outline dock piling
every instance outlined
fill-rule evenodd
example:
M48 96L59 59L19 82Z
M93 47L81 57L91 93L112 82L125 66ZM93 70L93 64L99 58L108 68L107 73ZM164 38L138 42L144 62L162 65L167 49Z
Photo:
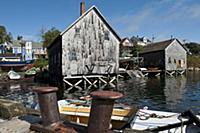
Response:
M92 99L93 97L92 102L90 114L88 125L88 133L107 133L109 132L109 128L112 114L114 103L115 100L122 97L124 95L118 92L108 91L96 91L91 93Z
M43 120L42 123L44 126L48 126L52 124L60 121L60 117L58 109L57 99L56 92L59 89L56 87L37 87L32 90L38 93L38 97L39 105L41 113L42 119Z

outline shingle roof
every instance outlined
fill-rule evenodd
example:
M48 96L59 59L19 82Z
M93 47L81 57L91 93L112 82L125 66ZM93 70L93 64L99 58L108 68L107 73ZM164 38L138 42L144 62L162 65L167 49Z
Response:
M42 44L42 43L30 41L32 42L32 48L39 48L43 47ZM21 41L17 40L15 40L11 43L14 44L11 46L16 47L21 47ZM24 42L26 42L25 40Z
M12 42L13 46L14 47L21 47L20 41L19 40L15 40Z
M166 48L175 40L177 39L169 39L171 40L167 40L159 42L153 43L148 45L143 48L143 51L139 52L142 53L147 53L152 52L165 50L165 48Z
M38 42L32 42L32 47L35 48L43 48L43 47L42 43Z

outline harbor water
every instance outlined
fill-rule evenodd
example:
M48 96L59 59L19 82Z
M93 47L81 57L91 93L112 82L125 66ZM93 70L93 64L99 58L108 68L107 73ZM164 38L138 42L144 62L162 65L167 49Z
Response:
M119 81L117 89L111 89L114 90L119 91L124 94L124 97L117 101L130 105L135 106L142 108L146 106L150 109L157 110L177 112L183 112L189 109L193 110L195 113L199 113L200 109L200 72L188 72L186 77L185 75L172 77L166 77L140 78L136 78L128 80L123 80ZM32 82L19 82L21 83L15 82L11 82L7 83L0 83L0 97L13 100L18 101L22 103L28 107L34 107L36 103L37 96L33 91L32 93L32 88L39 86L44 86L44 85ZM97 89L89 89L91 90L76 91L72 91L66 95L65 93L65 98L78 98L78 97L90 94L90 92Z

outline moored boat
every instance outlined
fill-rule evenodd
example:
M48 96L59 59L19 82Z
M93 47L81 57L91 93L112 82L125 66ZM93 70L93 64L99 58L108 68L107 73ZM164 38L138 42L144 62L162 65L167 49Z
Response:
M12 70L10 70L7 75L8 75L9 79L13 80L17 80L21 78L21 76L19 74Z
M39 70L37 68L33 67L32 68L28 70L25 72L25 76L32 76L36 75Z
M151 110L143 109L135 109L129 106L126 106L122 104L115 104L113 110L111 120L112 129L123 130L128 127L132 130L137 131L146 131L164 133L172 132L175 133L195 133L200 132L200 127L197 127L199 126L192 124L195 123L188 118L184 117L183 118L181 113L168 112ZM61 114L65 114L65 119L70 120L68 121L74 122L85 125L87 125L89 119L90 111L90 103L87 102L89 101L81 100L76 100L68 99L66 100L59 100L58 102L59 110ZM199 120L200 116L197 116L198 120L197 121Z
M65 114L66 115L66 119L70 121L85 125L87 125L89 119L90 111L90 103L87 102L89 101L81 100L74 100L69 99L65 100L60 100L58 101L59 111L61 114ZM129 124L135 115L137 111L136 110L138 109L132 107L121 104L115 104L114 107L111 118L111 121L112 129L122 129L128 124Z
M200 132L200 127L197 127L199 126L192 124L194 123L191 119L184 117L183 117L181 113L176 113L170 112L158 111L143 109L139 109L134 118L131 122L130 124L130 128L134 130L141 131L147 131L163 133L170 133L168 132L175 133L195 133ZM199 121L200 116L194 116L192 117L196 117L196 121Z

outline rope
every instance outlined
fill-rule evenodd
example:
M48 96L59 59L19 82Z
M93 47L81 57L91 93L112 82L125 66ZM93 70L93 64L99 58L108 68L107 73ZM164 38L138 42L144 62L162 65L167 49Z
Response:
M158 115L155 113L148 113L143 111L139 111L137 115L138 116L140 120L148 120L150 118L157 118L161 119L164 118L168 118L179 115L180 114L167 115L169 116L163 115ZM141 113L143 114L140 114Z

